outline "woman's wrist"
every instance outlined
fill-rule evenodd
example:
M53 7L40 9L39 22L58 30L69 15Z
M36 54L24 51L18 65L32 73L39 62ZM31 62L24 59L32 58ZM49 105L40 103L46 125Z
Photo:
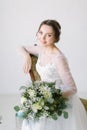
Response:
M30 55L27 51L24 56L24 59L27 60L31 59Z

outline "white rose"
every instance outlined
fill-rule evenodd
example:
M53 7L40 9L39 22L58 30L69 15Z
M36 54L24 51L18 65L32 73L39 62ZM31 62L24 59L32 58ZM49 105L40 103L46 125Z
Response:
M28 100L24 97L21 97L21 104L22 104Z

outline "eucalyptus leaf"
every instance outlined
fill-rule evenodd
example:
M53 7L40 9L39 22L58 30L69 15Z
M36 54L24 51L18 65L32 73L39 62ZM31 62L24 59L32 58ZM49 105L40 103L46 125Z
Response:
M18 106L14 106L14 109L17 113L20 109L20 107Z
M49 110L49 107L47 106L44 107L45 110Z
M53 119L56 120L58 119L58 116L55 112L52 116Z
M58 115L61 116L62 115L62 111L58 111Z
M52 104L54 100L53 98L48 98L47 101Z
M25 86L21 86L19 90L26 89L28 88Z
M68 117L68 112L64 111L63 114L64 114L64 118L67 119Z

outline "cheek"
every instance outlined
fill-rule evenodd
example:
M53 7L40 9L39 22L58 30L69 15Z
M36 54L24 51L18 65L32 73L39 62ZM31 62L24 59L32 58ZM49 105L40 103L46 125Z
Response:
M47 39L52 42L56 41L54 40L56 39L52 37L52 38Z
M56 40L56 38L54 36L52 40L54 43Z
M37 36L37 40L40 39L40 35L38 33Z
M37 34L37 39L40 39L41 37L41 35L39 34Z

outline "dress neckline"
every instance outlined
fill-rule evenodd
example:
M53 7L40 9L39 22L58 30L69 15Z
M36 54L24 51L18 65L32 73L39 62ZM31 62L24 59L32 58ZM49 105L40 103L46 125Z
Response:
M45 68L45 67L54 66L56 64L53 63L49 63L42 65L41 66L40 59L37 60L39 61L37 61L40 67Z
M55 64L55 62L52 62L42 65L39 57L38 56L38 61L36 62L40 65L39 66L44 68L50 66L54 66ZM59 54L55 54L57 58L64 55L62 54L64 53L57 53ZM54 54L53 53L53 55L54 55Z

